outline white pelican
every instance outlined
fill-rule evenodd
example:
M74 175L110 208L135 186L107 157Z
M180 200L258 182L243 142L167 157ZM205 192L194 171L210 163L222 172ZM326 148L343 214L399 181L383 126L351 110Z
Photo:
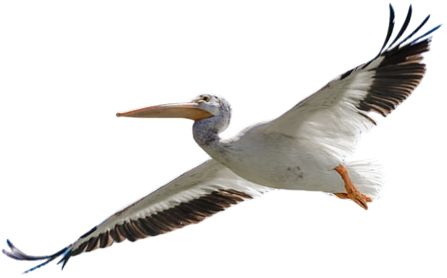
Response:
M420 82L425 72L425 65L421 62L423 53L428 51L431 39L430 34L441 26L437 26L422 34L418 33L428 20L429 15L409 34L402 39L410 21L412 12L411 5L401 29L392 40L394 26L394 11L390 4L390 17L387 35L379 53L371 60L340 75L317 92L299 103L277 119L250 127L234 138L225 140L218 136L230 123L230 106L226 100L212 95L201 95L188 103L159 105L118 114L116 116L152 118L180 117L194 120L193 131L195 140L212 158L131 205L117 212L60 251L48 256L30 256L19 250L8 240L9 251L3 250L4 254L16 260L44 260L26 272L36 269L59 257L63 268L71 257L100 248L104 248L127 239L132 241L165 233L202 220L232 205L257 196L271 188L320 191L332 193L339 197L352 200L365 209L367 205L377 194L381 186L380 177L374 165L348 160L355 144L362 133L375 125L374 113L386 116L408 97Z

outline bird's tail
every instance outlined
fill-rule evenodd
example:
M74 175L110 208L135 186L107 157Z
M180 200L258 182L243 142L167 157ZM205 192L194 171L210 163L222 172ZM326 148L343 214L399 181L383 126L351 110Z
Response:
M358 161L350 161L346 163L350 176L353 182L360 191L365 194L373 198L373 199L378 197L383 184L382 168L380 164L375 161L360 160Z
M26 254L13 245L11 241L7 239L7 244L11 251L3 250L2 251L5 255L16 260L35 261L40 261L44 260L44 262L25 271L24 273L28 273L45 265L57 258L61 256L62 257L58 264L62 263L62 270L71 256L72 244L66 247L51 255L43 256L31 256Z

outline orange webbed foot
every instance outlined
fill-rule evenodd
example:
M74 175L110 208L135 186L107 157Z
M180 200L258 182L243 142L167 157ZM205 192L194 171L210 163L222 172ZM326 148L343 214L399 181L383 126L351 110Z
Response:
M372 199L368 196L358 191L357 192L349 194L350 193L335 193L334 195L341 199L350 199L354 201L356 203L363 208L367 210L368 208L367 204L368 202L372 202Z
M353 184L348 174L348 172L345 166L341 165L340 165L335 168L335 169L340 175L342 178L345 184L346 193L335 193L336 196L342 199L350 199L366 210L368 209L367 203L372 201L372 199L368 196L360 192Z

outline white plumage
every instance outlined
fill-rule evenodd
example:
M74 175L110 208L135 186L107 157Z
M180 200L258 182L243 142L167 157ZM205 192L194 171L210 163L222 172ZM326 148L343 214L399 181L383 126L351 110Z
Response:
M41 264L29 270L33 270L61 256L62 268L72 256L100 248L104 248L126 239L131 241L168 232L186 225L199 222L207 217L241 201L255 197L272 188L320 191L332 193L341 198L351 199L366 209L368 204L378 193L382 184L378 166L374 163L350 161L350 158L361 135L376 124L375 113L385 116L410 95L424 75L425 65L421 63L423 53L429 50L430 36L439 26L414 38L427 21L428 17L406 37L401 39L410 22L412 12L411 5L402 27L390 43L394 27L394 11L390 5L390 21L386 39L378 55L370 61L344 73L273 121L256 125L243 131L233 139L223 140L218 135L229 125L231 110L227 100L211 95L201 95L189 103L154 106L118 114L118 116L153 118L158 117L182 117L196 120L193 127L194 139L212 158L124 209L117 212L66 247L49 256L29 256L18 249L8 240L10 251L2 250L7 256L19 260L45 260Z

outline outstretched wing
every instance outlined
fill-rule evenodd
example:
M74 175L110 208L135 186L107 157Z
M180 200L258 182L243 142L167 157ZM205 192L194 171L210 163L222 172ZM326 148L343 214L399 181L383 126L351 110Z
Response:
M252 183L241 178L215 160L208 161L189 171L162 187L124 209L117 212L82 236L78 240L54 254L46 256L29 256L15 247L9 240L7 241L10 251L3 250L3 253L12 258L19 260L45 260L44 262L30 269L26 272L34 270L61 256L62 269L71 257L100 248L105 248L116 242L120 242L124 240L134 241L150 236L154 236L180 228L190 224L197 223L212 215L246 199L250 199L266 191L266 187Z
M377 56L368 62L350 70L336 78L321 89L301 102L284 114L266 125L267 132L276 132L296 137L311 144L319 144L324 148L315 148L326 151L332 156L342 159L351 152L361 133L375 125L374 112L386 116L408 97L420 82L425 72L425 65L421 62L423 53L429 51L430 34L441 26L436 26L422 35L417 34L429 19L428 15L417 28L403 39L401 39L410 22L412 10L410 6L405 20L400 30L391 42L394 26L394 10L390 4L390 17L387 35L383 45Z

